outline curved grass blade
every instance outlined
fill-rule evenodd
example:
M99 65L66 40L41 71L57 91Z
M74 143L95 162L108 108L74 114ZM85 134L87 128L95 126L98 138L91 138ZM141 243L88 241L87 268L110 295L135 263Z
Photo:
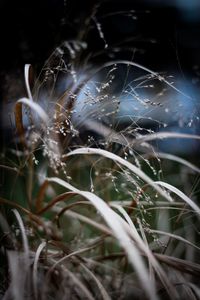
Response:
M24 250L25 258L25 260L28 260L29 256L29 250L28 241L25 228L21 217L19 213L16 209L14 209L12 210L16 218L19 225L20 230L22 238Z
M158 133L149 134L140 136L135 138L135 144L139 143L140 144L144 142L160 139L178 138L189 139L195 139L200 140L200 135L189 134L185 133L167 132L156 132Z
M95 282L96 283L101 295L103 300L111 300L111 299L106 290L102 284L94 273L90 271L90 269L86 267L83 263L80 264L82 267L90 276Z
M42 242L39 246L35 254L35 257L33 265L33 288L35 299L37 300L38 298L37 281L38 276L37 273L38 263L40 255L42 251L46 246L46 242Z
M139 247L146 256L148 259L150 267L151 265L155 270L156 272L166 289L166 290L172 299L177 299L178 296L173 286L168 279L167 275L165 273L153 255L153 254L149 247L148 243L145 243L140 236L136 228L128 214L122 206L113 204L115 205L112 205L117 208L124 217L127 222L128 223L124 222L124 225L127 231L133 239L138 245ZM150 277L153 284L154 282L154 277Z
M152 283L149 277L148 272L145 265L143 260L135 244L131 240L123 226L123 219L118 215L100 198L94 194L90 192L80 190L74 187L70 184L56 177L51 178L47 178L48 181L57 183L58 184L82 196L90 201L93 205L100 213L108 225L111 229L114 235L126 252L130 262L136 271L142 285L146 293L150 299L154 300L158 299L156 293L155 287Z
M20 108L21 106L21 104L27 105L30 108L37 113L37 114L45 124L47 124L49 119L48 115L46 113L42 108L40 105L35 102L29 100L31 99L27 98L24 97L24 98L19 99L16 104L15 109L16 109L15 112L18 108L20 104ZM22 120L21 121L22 123Z
M193 202L195 201L193 201L181 191L175 187L167 183L160 181L156 181L157 184L171 191L177 195L185 202L196 212L197 212L199 216L200 218L200 208Z
M67 216L74 218L80 221L92 226L97 229L108 235L112 235L112 233L110 229L104 225L96 222L90 218L87 217L83 215L78 213L71 210L69 210L65 211L63 207L62 211L59 207L54 206L53 208L52 206L52 210L59 214L60 214L60 212Z
M30 87L31 73L31 65L29 64L25 64L24 70L25 84L27 92L28 97L32 102L33 100L32 95Z
M183 165L187 166L189 168L195 172L200 173L200 168L197 167L191 163L184 159L180 157L169 153L157 152L155 153L148 153L147 155L143 155L143 157L148 158L153 157L157 157L170 160L180 163Z
M66 154L65 157L82 154L94 154L103 156L116 162L126 167L155 189L158 192L166 199L171 202L173 201L171 197L161 188L160 188L156 182L155 182L149 177L140 169L124 159L117 155L108 151L102 149L92 148L79 148Z
M191 246L200 251L200 247L199 247L193 243L182 237L176 234L174 234L172 233L159 230L156 230L150 229L150 232L155 233L161 235L167 236L174 239L178 240Z

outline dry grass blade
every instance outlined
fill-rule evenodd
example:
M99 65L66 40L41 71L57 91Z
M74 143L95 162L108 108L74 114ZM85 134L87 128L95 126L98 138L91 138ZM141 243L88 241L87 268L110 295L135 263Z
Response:
M105 139L110 141L113 142L119 143L119 144L127 146L134 145L135 140L121 134L107 126L95 120L87 119L86 120L85 118L84 123L88 129L93 130L105 138Z
M182 199L196 212L197 212L199 217L200 217L200 208L193 202L195 201L193 201L181 191L175 187L167 183L161 181L157 181L156 183L167 189L171 191L177 195Z
M134 234L139 237L138 231L136 229L130 217L123 207L120 205L113 203L111 203L111 206L115 208L122 214L129 225L131 229L132 231L133 229Z
M172 299L177 299L178 296L173 286L168 279L167 275L165 273L153 255L153 254L149 247L148 243L142 240L142 239L138 233L137 228L136 230L135 226L127 213L124 208L119 205L114 205L121 213L124 217L126 219L127 223L124 222L124 225L127 231L133 239L137 244L138 246L146 256L148 259L149 265L153 267L161 280L166 289L166 290ZM154 283L154 277L151 276L151 282Z
M36 212L38 212L42 209L44 197L47 189L48 187L48 182L46 181L44 181L41 185L39 189L39 191L35 201L35 204Z
M30 87L30 80L31 66L30 64L26 64L24 70L25 83L28 97L31 101L33 101L32 96L31 90Z
M47 281L49 277L55 269L56 268L60 265L61 265L65 262L71 258L75 256L78 258L79 258L80 261L84 261L85 260L81 258L83 257L78 256L83 253L93 249L95 247L93 246L89 246L89 247L77 250L77 251L72 252L69 254L68 254L55 262L49 269L46 275L46 277ZM63 250L61 246L61 248L65 253L66 251L65 252L63 247Z
M80 264L83 268L91 277L95 282L97 285L101 294L103 300L111 300L111 299L107 292L100 281L99 280L95 275L94 273L89 270L89 268L88 268L82 263Z
M155 189L158 192L166 199L171 202L173 201L171 197L162 189L148 176L140 169L124 159L117 155L108 151L102 149L92 148L79 148L66 154L65 157L66 157L74 155L87 154L85 155L91 154L95 155L94 154L103 156L116 162L126 167Z
M20 254L15 251L12 251L8 250L7 253L9 269L9 286L4 295L3 298L5 300L15 299L16 300L22 300L24 299L25 281L25 274L23 269L24 267L24 263L22 266L20 259Z
M182 133L170 132L158 132L156 133L144 135L137 137L136 137L135 141L136 145L138 143L140 144L144 142L160 139L178 138L187 139L195 139L200 140L200 136L198 135Z
M67 199L72 198L70 197L76 194L72 192L67 192L65 193L64 193L56 197L52 200L44 207L42 208L41 206L39 210L37 210L37 214L41 214L40 215L47 211L48 210L52 207L57 203L59 202L69 200ZM40 207L38 206L37 206L38 208Z
M179 201L175 201L168 203L170 202L160 201L156 201L155 206L153 207L148 207L148 210L155 209L159 209L163 207L165 209L177 209L184 208L184 203ZM123 203L122 200L118 201L119 200L114 200L115 204L120 204L122 206L127 206L127 208L131 205L133 201L131 200L123 200ZM144 200L142 200L141 199L140 204L144 206L149 206L149 202Z
M150 248L145 232L143 227L142 224L141 220L138 218L137 217L137 222L139 226L139 228L142 238L143 239L146 246L146 247ZM150 259L148 260L149 266L149 268L150 276L155 283L155 275L153 267Z
M0 198L0 204L4 204L8 205L12 207L14 207L20 210L26 214L33 220L37 223L41 225L42 224L41 219L40 219L35 215L27 209L18 204L17 201L14 202L6 199Z
M93 296L86 286L82 282L79 278L65 267L63 266L65 265L61 265L62 271L64 273L63 280L66 276L74 282L76 293L81 297L79 298L84 299L95 300ZM73 252L72 255L68 255L64 257L60 260L59 261L55 261L55 259L52 259L52 262L54 262L54 264L49 270L46 277L47 280L50 274L62 261L70 256L76 255ZM42 299L46 299L45 295L46 295L47 284L46 286L44 283L43 288ZM68 282L69 284L69 279ZM80 251L79 252L80 254Z
M46 242L42 242L39 246L35 254L34 264L33 265L33 288L35 299L37 300L38 298L37 281L38 276L37 271L39 258L42 251L46 246Z
M157 153L150 153L146 155L144 155L142 156L146 158L157 157L170 160L180 163L183 165L187 166L189 168L198 173L200 173L200 168L197 167L191 163L184 159L172 154L159 152L155 152Z
M0 230L1 234L0 235L0 242L2 251L4 249L7 247L4 248L4 241L9 244L9 246L13 248L14 249L17 243L15 236L12 232L10 227L6 219L0 211Z
M194 289L193 291L191 284L190 286L189 278L186 277L186 278L179 272L174 272L177 279L176 280L175 284L178 289L179 289L179 286L183 292L184 296L185 299L196 300L200 299L195 296L195 294Z
M46 179L51 182L54 182L80 195L89 200L100 213L104 219L111 229L114 235L126 252L130 262L136 271L137 275L138 276L146 294L150 299L154 300L158 299L156 293L155 287L150 280L145 264L135 244L131 240L123 226L124 220L111 209L101 198L90 192L85 191L81 191L74 187L70 184L56 177Z
M16 120L17 122L17 119L19 124L23 124L22 112L22 108L21 106L22 104L26 105L30 108L37 113L37 114L41 119L44 123L45 124L47 124L49 119L48 115L47 114L42 108L40 105L35 102L31 101L29 98L25 98L25 97L18 100L15 107L15 112ZM21 115L20 113L21 111Z
M195 299L198 299L196 300L200 299L200 288L196 285L190 282L184 282L184 284L188 285L193 291L196 297Z
M25 139L25 130L23 124L22 107L22 103L17 103L15 106L15 120L17 132L18 134L22 145L26 146Z
M76 206L80 207L82 205L90 205L91 203L87 201L77 201L73 203L65 206L60 210L58 214L56 214L53 220L53 222L56 222L59 229L61 227L60 224L60 219L63 214L68 210L69 210L74 207Z
M75 275L66 268L63 268L64 273L66 273L69 278L74 282L75 287L77 287L77 289L75 289L77 293L80 297L80 299L85 299L83 298L90 300L95 300L93 296L86 286L87 285L84 285L78 277L78 276Z
M22 220L22 219L19 213L16 209L14 209L12 210L18 222L22 238L24 250L25 257L26 263L29 258L29 249L27 236L23 221Z
M102 224L100 224L96 222L90 218L87 217L82 214L80 214L71 210L64 211L62 210L62 213L66 216L68 216L72 218L76 219L89 225L97 229L106 234L111 235L112 235L112 231L106 226ZM52 211L57 212L59 215L61 211L61 209L58 207L54 206L53 208L52 206Z
M122 145L128 146L132 146L136 147L142 151L145 150L141 148L142 144L142 143L158 139L167 139L171 138L176 139L176 138L187 139L195 139L199 140L200 136L198 135L182 133L172 132L160 132L144 135L137 136L134 138L130 138L130 137L120 133L97 121L93 120L84 120L84 125L86 125L89 129L93 130L104 137L110 141L118 143ZM186 161L176 156L174 156L169 154L168 159L176 160L184 164L198 172L200 171L199 168L198 168ZM165 153L161 153L161 156L163 156L163 158L168 158L164 157ZM152 153L153 156L156 153ZM158 155L159 157L159 152ZM151 154L146 154L149 155Z
M62 277L62 281L67 279L67 284L69 284L69 279L70 279L74 282L73 289L74 291L74 288L78 296L78 298L82 299L95 300L93 296L89 290L78 277L65 267L63 266L65 265L61 265L61 269L63 274ZM43 289L41 299L46 299L46 294L48 291L48 285L44 284L43 287ZM53 265L56 265L58 263L53 259L50 260L56 264ZM51 267L48 273L49 276L50 274ZM52 271L54 269L53 267Z
M27 146L25 140L25 131L23 123L23 119L22 104L27 106L37 113L37 114L45 124L47 124L49 120L49 118L45 111L42 109L40 105L34 102L27 98L20 98L15 105L15 118L16 128L22 145L26 148Z
M172 233L166 232L160 230L156 230L150 229L150 232L155 233L161 235L169 236L170 237L174 239L178 240L191 246L200 251L200 247L196 246L195 244L180 236Z
M22 238L22 242L24 250L24 252L23 253L19 251L7 251L9 267L9 275L10 279L9 286L4 297L4 299L13 299L20 300L25 299L25 290L29 298L29 294L31 289L29 274L30 263L29 254L29 249L27 236L25 228L22 219L20 215L16 209L12 210L17 220Z
M187 273L196 276L200 277L200 268L199 264L191 262L190 261L174 257L158 253L154 253L155 256L159 261L164 263L182 272L183 273Z

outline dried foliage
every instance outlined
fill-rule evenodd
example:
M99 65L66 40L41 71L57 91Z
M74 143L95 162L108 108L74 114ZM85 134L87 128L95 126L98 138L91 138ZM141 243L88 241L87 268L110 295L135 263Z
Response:
M159 143L168 140L199 140L200 136L195 133L191 134L183 130L198 124L198 108L184 115L183 105L194 100L177 88L170 76L159 74L132 61L112 59L95 66L92 58L102 53L87 53L87 41L79 39L65 42L55 50L45 64L32 89L30 87L31 65L25 65L25 83L27 94L24 98L18 100L14 109L16 137L9 147L3 151L1 167L5 173L4 182L5 191L0 199L1 253L2 258L0 291L4 300L43 299L150 299L200 299L199 223L200 211L198 200L199 168L194 161L190 161L178 154L172 154L159 150ZM115 48L110 46L102 30L102 26L94 15L92 19L104 44L103 53L111 54ZM171 132L169 125L171 121L176 121L179 128L184 129Z

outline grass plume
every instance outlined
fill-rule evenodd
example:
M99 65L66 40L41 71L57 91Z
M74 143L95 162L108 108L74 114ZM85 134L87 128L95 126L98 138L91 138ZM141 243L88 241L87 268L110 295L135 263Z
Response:
M65 41L55 50L47 61L33 84L31 65L26 65L24 70L26 95L15 103L14 114L16 136L2 152L0 166L4 173L4 181L5 191L0 199L1 211L0 218L1 234L0 239L1 243L0 254L2 258L0 291L4 300L47 299L101 299L105 300L118 299L200 299L199 283L200 275L199 246L199 167L191 158L162 151L156 145L165 140L194 140L199 141L200 137L197 133L170 131L168 113L175 104L179 105L178 94L186 101L194 100L179 89L168 77L132 61L117 58L93 66L92 54L86 56L87 42L80 40ZM104 44L103 54L112 50L103 33L102 27L97 18L93 17L100 36ZM180 112L180 123L194 124L197 120L196 114L184 120ZM122 114L128 105L128 113ZM124 81L122 75L125 71Z

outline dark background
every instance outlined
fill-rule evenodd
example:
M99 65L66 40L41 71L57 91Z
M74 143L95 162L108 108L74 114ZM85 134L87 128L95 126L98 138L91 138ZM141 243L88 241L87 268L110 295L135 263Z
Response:
M199 53L200 45L200 2L193 0L188 1L182 0L171 0L163 1L153 0L93 1L81 1L73 0L64 2L64 0L20 1L0 0L0 27L1 51L0 60L1 72L9 72L9 71L23 68L25 63L41 66L56 46L66 39L77 38L85 20L90 14L95 4L100 3L96 16L101 23L103 31L108 42L110 44L124 38L133 38L129 45L143 49L145 53L137 58L142 62L147 63L149 67L153 67L159 69L167 67L176 68L184 72L194 73L193 68L200 63L200 57ZM131 10L135 10L135 21L123 14L117 16L104 18L105 14ZM102 46L96 33L89 37L90 46L92 47L91 43Z
M25 95L24 87L23 70L26 63L32 64L37 76L45 61L56 47L60 45L64 40L77 39L87 40L88 46L87 53L92 53L92 63L96 64L109 58L112 46L121 46L125 49L117 55L115 52L116 58L131 59L155 71L171 73L191 82L199 90L200 62L200 1L196 0L165 0L142 0L96 1L58 0L22 1L0 0L0 79L1 105ZM108 48L107 52L104 48L104 42L99 35L95 23L91 20L88 32L84 26L86 21L96 8L96 18L101 25ZM102 50L102 55L97 56L93 54ZM1 113L5 114L6 110L1 107Z

